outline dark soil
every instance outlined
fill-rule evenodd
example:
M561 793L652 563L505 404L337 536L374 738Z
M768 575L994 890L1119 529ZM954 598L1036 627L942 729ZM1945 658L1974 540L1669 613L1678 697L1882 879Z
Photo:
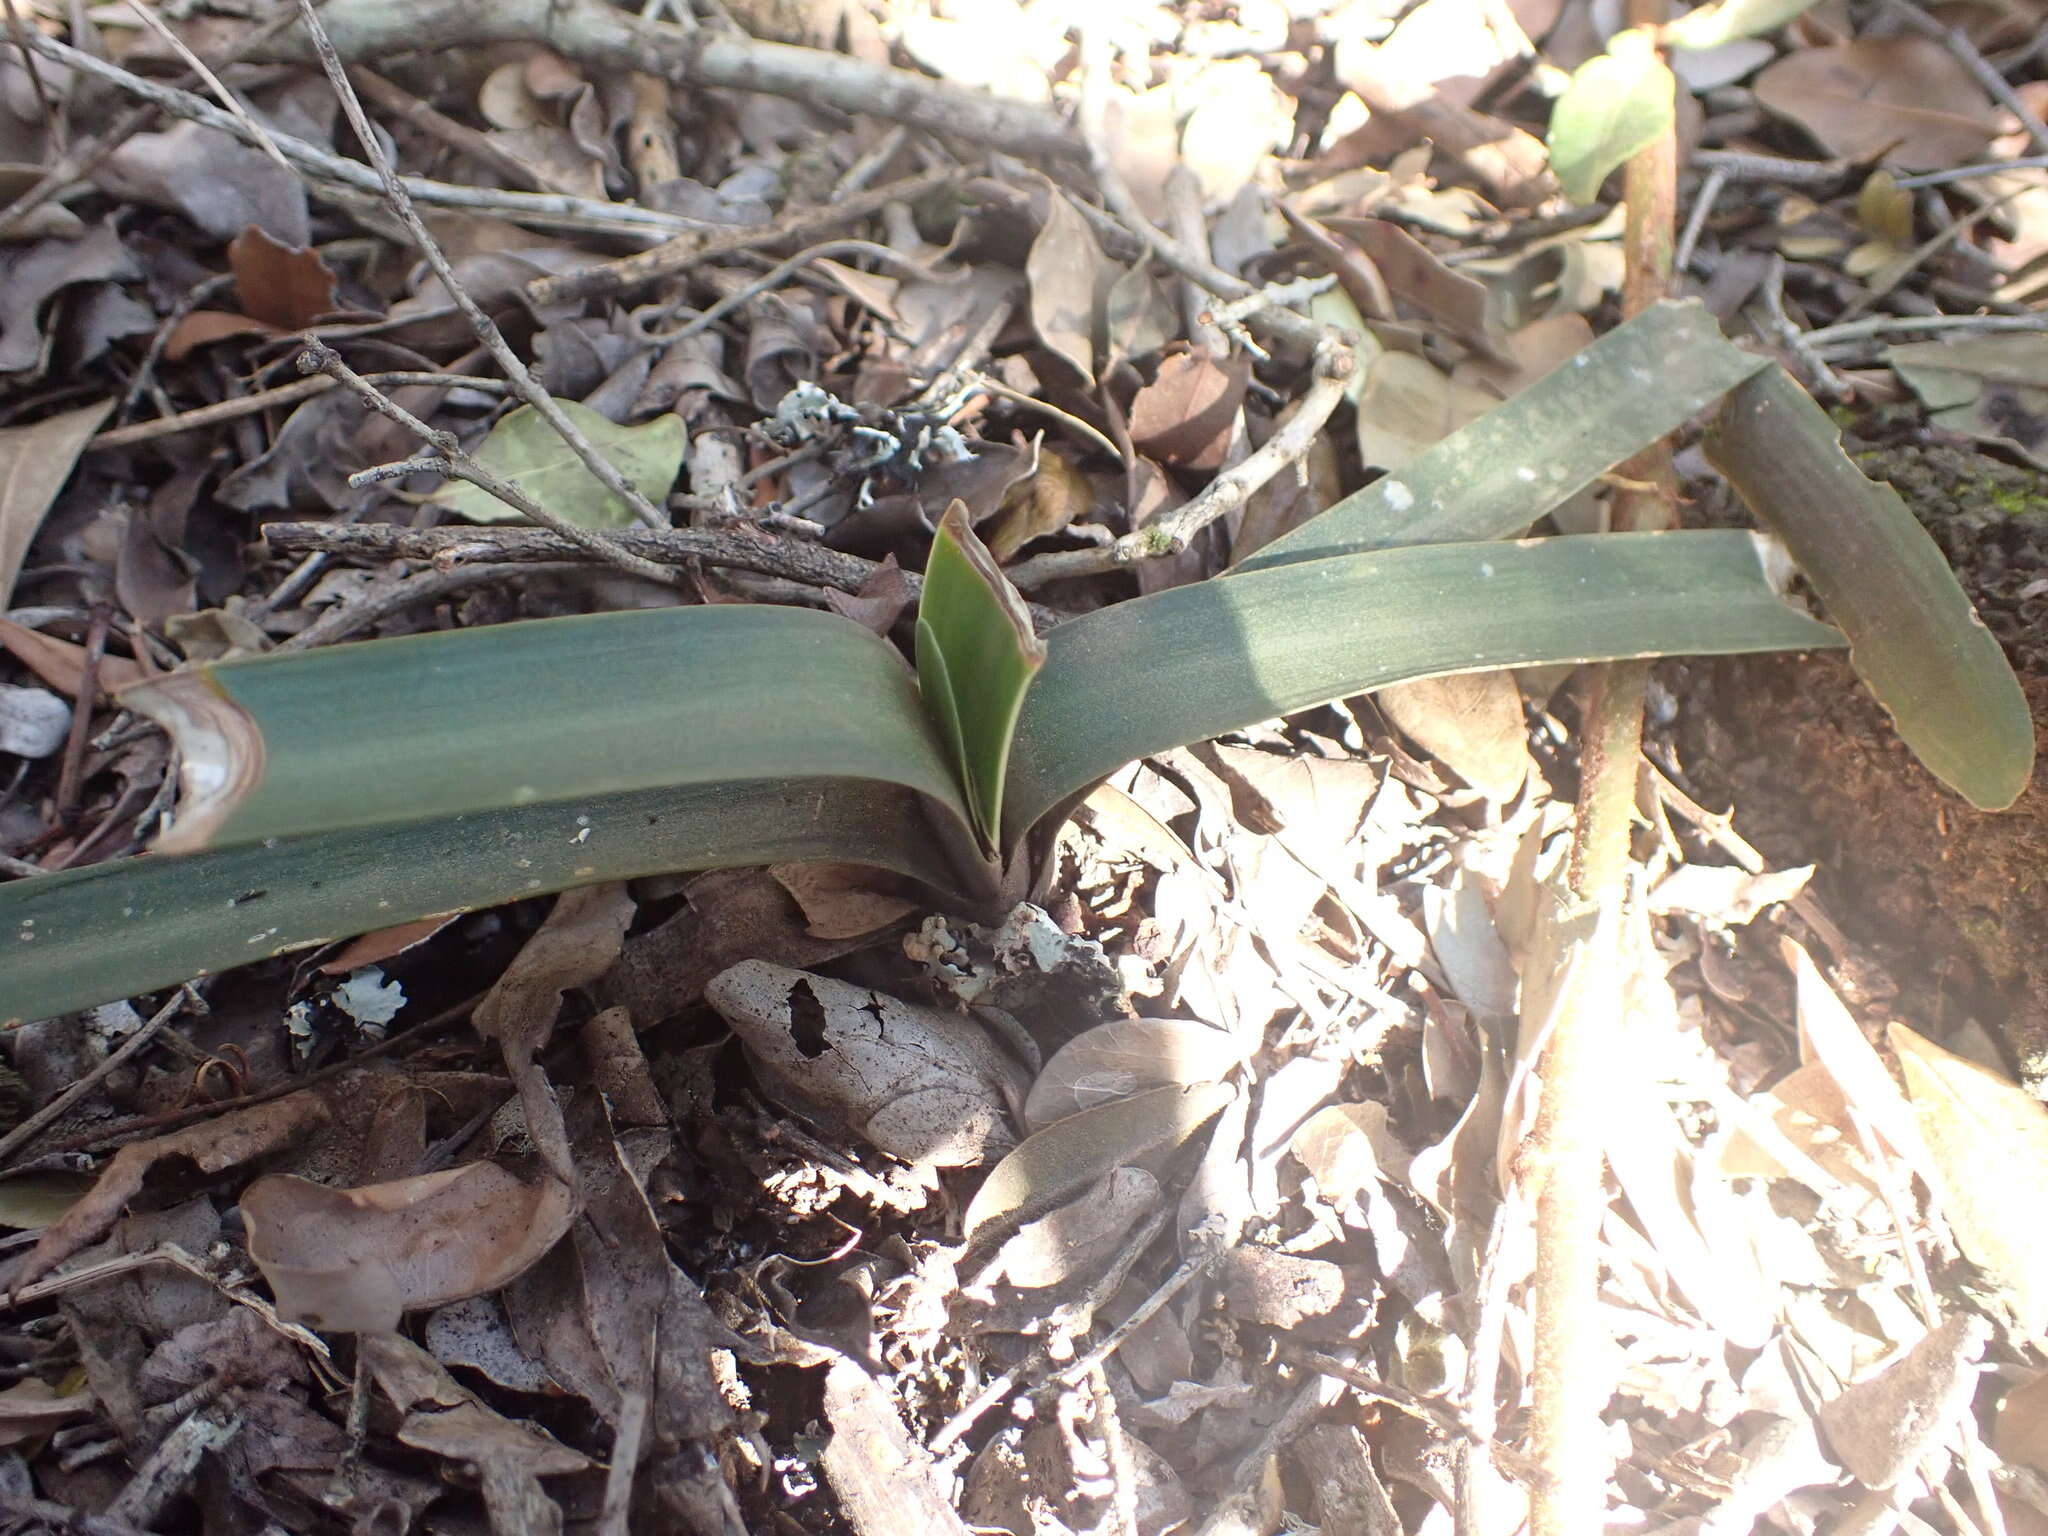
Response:
M2048 791L2040 775L2013 808L1996 814L1976 811L1919 767L1841 656L1721 662L1693 669L1692 702L1680 725L1680 759L1706 802L1736 808L1735 827L1777 866L1817 863L1816 891L1851 940L1867 946L1899 991L1883 1010L1939 1037L1972 1017L2003 1041L2030 1084L2048 1079ZM1936 538L2019 674L2033 711L2038 742L2048 721L2048 475L2002 462L1970 447L1879 429L1848 445L1868 473L1892 482Z

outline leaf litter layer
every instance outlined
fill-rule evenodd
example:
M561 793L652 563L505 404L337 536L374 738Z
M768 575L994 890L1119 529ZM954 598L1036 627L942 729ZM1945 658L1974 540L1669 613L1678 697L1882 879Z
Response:
M25 1329L10 1409L22 1512L129 1527L325 1529L369 1499L408 1528L801 1529L1170 1529L1515 1530L1529 1488L1525 1106L1506 1030L1528 1054L1586 947L1551 914L1570 835L1579 658L1833 643L1779 599L1745 535L1606 535L1626 455L1719 401L1805 400L1755 342L1825 401L1890 405L2030 461L2038 91L1998 28L1723 0L1658 36L1582 15L1426 1L1397 15L1159 12L1127 35L1032 11L733 10L743 33L581 4L538 12L334 1L322 14L385 133L376 152L331 129L334 85L296 21L101 18L5 62L18 183L0 304L13 388L0 488L0 747L21 765L0 811L1 1015L96 1005L15 1029L4 1213L36 1240L6 1281ZM1619 1201L1602 1232L1614 1521L1802 1530L1892 1505L1945 1529L2023 1524L2039 1391L2041 1107L2004 1080L1997 1019L1896 1014L1799 869L1774 870L1687 794L1722 769L1655 739L1635 845L1640 900L1602 937L1629 1042L1601 1067ZM1797 556L1906 741L1973 801L2010 801L2032 760L2010 675L1900 506L1845 480L1825 423L1782 439L1727 413L1711 456ZM1613 327L1620 256L1593 203L1683 88L1709 105L1680 249L1733 348L1696 311L1586 400L1543 381L1654 331ZM1555 121L1513 72L1528 57L1576 74ZM952 592L916 608L941 519L953 520ZM361 1456L332 1387L353 1369L372 1411ZM90 90L155 100L167 117L94 118ZM429 222L402 233L381 153ZM1850 559L1810 513L1856 519Z

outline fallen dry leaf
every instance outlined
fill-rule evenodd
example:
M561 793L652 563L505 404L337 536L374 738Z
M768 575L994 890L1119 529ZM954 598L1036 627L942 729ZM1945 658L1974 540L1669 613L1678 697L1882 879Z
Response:
M982 1241L1046 1214L1116 1168L1137 1163L1154 1151L1180 1145L1232 1098L1232 1089L1210 1082L1183 1087L1163 1087L1075 1113L1030 1136L993 1169L970 1203L963 1225L969 1239Z
M10 1446L46 1436L68 1420L97 1411L99 1404L90 1389L61 1396L39 1378L27 1377L0 1391L0 1446Z
M1430 754L1492 800L1507 801L1517 794L1532 766L1520 692L1512 673L1503 670L1416 680L1378 689L1373 697L1390 721Z
M1972 1313L1953 1314L1884 1369L1819 1406L1816 1416L1836 1460L1869 1489L1889 1488L1946 1439L1972 1397L1978 1374L1975 1364L1990 1334L1990 1325Z
M1943 45L1925 37L1862 37L1849 42L1792 53L1763 71L1753 86L1758 103L1804 128L1829 154L1854 161L1881 158L1888 164L1915 171L1953 167L1978 156L1998 129L1998 118L1981 87Z
M1945 1180L1942 1208L1964 1253L2009 1294L2025 1329L2035 1334L2048 1327L2048 1107L2013 1083L1932 1043L1896 1021L1887 1036L1898 1057L1929 1153Z
M803 911L808 934L821 939L854 938L877 931L920 909L921 904L889 888L901 881L887 872L858 864L820 861L771 865L768 873L787 891Z
M1048 206L1045 221L1030 249L1025 268L1030 290L1030 314L1035 330L1047 349L1073 368L1085 386L1095 383L1095 341L1097 316L1107 289L1117 274L1104 257L1085 220L1056 188L1047 185Z
M187 1159L204 1173L216 1173L285 1147L329 1119L330 1110L320 1094L307 1090L231 1113L164 1136L131 1143L117 1151L90 1192L43 1232L13 1281L12 1290L28 1285L109 1231L154 1165L172 1156Z
M1025 1122L1035 1131L1074 1113L1157 1087L1219 1081L1248 1056L1248 1042L1195 1020L1137 1018L1111 1021L1092 1027L1057 1049L1033 1083L1025 1104Z
M30 425L0 429L0 610L10 606L9 599L28 548L52 503L67 481L85 445L115 404L111 398L45 418Z
M84 679L85 647L31 630L11 620L0 617L0 648L11 653L53 689L75 699ZM125 657L104 653L98 662L96 674L99 694L106 696L126 686L143 681L145 675L137 662Z
M1242 353L1220 361L1199 350L1170 355L1161 362L1156 378L1140 389L1132 402L1129 427L1133 442L1151 457L1170 465L1211 471L1221 467L1251 375L1251 360Z
M528 1185L497 1164L480 1162L379 1184L341 1190L291 1175L272 1175L253 1182L240 1205L249 1231L248 1250L272 1287L281 1316L310 1326L341 1331L377 1332L395 1329L403 1312L471 1297L504 1286L533 1264L566 1232L575 1207L569 1188L549 1177Z
M1014 1144L1010 1106L1021 1100L1023 1071L978 1023L938 1009L910 1004L870 989L761 961L745 961L712 977L704 996L737 1033L767 1088L802 1113L850 1129L891 1155L925 1167L966 1167L1007 1151Z
M288 245L276 240L253 224L228 244L228 260L235 279L235 291L243 314L286 331L304 327L336 308L336 278L317 252L309 247Z

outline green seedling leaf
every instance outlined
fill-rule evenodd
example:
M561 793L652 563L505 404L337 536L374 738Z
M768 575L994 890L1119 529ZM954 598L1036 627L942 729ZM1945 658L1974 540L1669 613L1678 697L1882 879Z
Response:
M2000 647L1975 612L1941 552L1895 491L1866 478L1845 455L1829 417L1781 368L1771 367L1733 391L1706 443L1707 454L1764 524L1780 536L1850 642L1850 663L1891 715L1903 740L1930 771L1980 809L2002 809L2018 798L2031 777L2035 747L2029 707Z
M1047 656L1044 644L1035 634L1026 605L974 531L963 503L955 499L941 519L925 575L916 630L919 685L942 739L947 741L959 770L970 816L988 851L993 851L1013 735L1025 695Z
M1579 67L1554 109L1548 137L1552 168L1567 196L1579 203L1593 202L1608 174L1672 129L1675 119L1676 83L1649 32L1635 27L1611 38L1608 51Z
M1711 314L1696 301L1653 305L1491 411L1429 448L1407 466L1336 503L1308 523L1258 549L1224 579L1292 561L1408 545L1502 538L1518 533L1631 455L1686 423L1737 384L1768 366L1768 360L1730 345Z
M513 482L535 501L577 527L614 530L636 523L631 506L602 486L544 419L526 405L507 413L493 428L473 455L484 467ZM622 426L583 405L567 400L557 402L566 415L627 480L658 505L674 482L684 458L685 432L680 418L668 413L638 426ZM519 520L522 514L476 486L451 480L433 495L435 500L469 521L487 523Z
M1816 0L1717 0L1698 7L1664 28L1661 37L1668 47L1697 51L1719 47L1736 40L1771 33L1811 8Z
M998 1163L975 1193L964 1218L964 1232L971 1246L980 1247L1074 1198L1117 1167L1132 1165L1160 1149L1178 1147L1221 1109L1235 1091L1219 1082L1157 1088L1074 1113L1031 1135Z

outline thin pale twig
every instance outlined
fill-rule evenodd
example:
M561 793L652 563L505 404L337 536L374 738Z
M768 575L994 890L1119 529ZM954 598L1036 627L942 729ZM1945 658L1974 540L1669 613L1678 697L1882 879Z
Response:
M629 552L605 534L573 524L537 502L516 484L495 474L462 449L454 433L432 427L353 371L331 348L312 342L300 356L301 370L325 373L356 391L366 405L412 432L438 456L437 464L409 463L404 470L435 468L481 488L536 523L564 537L592 555L632 575L664 585L677 585L675 573ZM351 485L389 477L376 469L351 478Z
M1804 334L1804 343L1811 348L1831 347L1891 334L1998 334L2048 331L2048 313L2037 312L2021 315L2000 315L1875 316L1821 328Z
M141 1025L123 1044L10 1132L0 1138L0 1164L5 1162L84 1098L100 1082L145 1050L184 1006L199 999L189 984L179 989L149 1020Z
M563 195L463 186L408 176L402 183L418 202L491 212L525 225L615 233L645 239L661 239L714 227L702 221L638 206ZM247 128L231 114L197 95L136 75L122 67L32 31L27 36L31 50L94 78L106 81L157 110L219 130L244 143L255 144ZM333 153L290 134L272 130L271 139L293 165L319 181L381 196L384 184L369 166ZM124 117L116 131L135 131Z
M474 331L511 383L515 393L541 416L598 482L630 506L641 523L654 528L668 526L668 518L597 449L535 378L492 320L472 298L457 277L440 246L417 213L406 188L389 161L353 87L312 0L299 0L299 12L326 74L369 161L381 181L388 202ZM668 580L667 572L649 579Z
M307 399L336 387L338 381L325 375L298 380L184 412L101 432L88 442L87 451L115 449L207 427ZM365 382L382 386L458 387L498 393L508 392L510 386L503 380L484 376L443 374L430 371L383 371L361 375Z
M129 7L181 60L209 89L221 106L245 126L254 144L288 174L296 174L293 167L266 129L251 115L239 99L207 64L142 0L128 0Z

